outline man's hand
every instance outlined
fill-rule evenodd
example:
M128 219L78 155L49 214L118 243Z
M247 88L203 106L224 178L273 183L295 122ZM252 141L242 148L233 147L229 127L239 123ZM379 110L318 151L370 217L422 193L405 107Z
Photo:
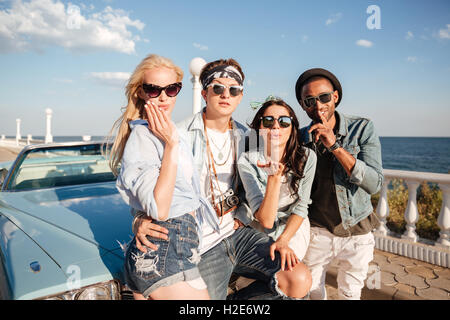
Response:
M319 115L321 119L322 123L314 123L308 131L310 133L314 131L315 141L313 142L317 143L320 139L324 146L328 148L330 148L336 141L336 137L333 131L333 127L331 125L327 120L322 114L319 114Z
M234 221L234 230L236 230L241 227L244 227L244 225L240 220L235 218Z
M147 253L147 247L153 250L157 250L158 248L156 245L148 241L146 237L147 235L152 237L161 239L168 240L168 230L161 226L152 223L152 218L145 216L140 218L136 223L136 231L137 229L136 238L136 246L141 252Z

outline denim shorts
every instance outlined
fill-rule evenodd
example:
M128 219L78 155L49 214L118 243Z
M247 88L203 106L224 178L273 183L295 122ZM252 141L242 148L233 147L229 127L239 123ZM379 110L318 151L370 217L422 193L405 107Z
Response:
M130 242L127 248L125 261L124 272L126 283L133 292L141 293L146 298L155 290L161 287L169 286L182 281L190 281L201 278L197 265L200 260L200 256L198 250L199 240L195 218L190 213L185 215L163 221L154 221L152 222L166 228L169 229L168 240L159 239L147 236L149 241L158 246L158 250L152 250L147 247L147 253L141 252L136 246L136 242L135 238Z

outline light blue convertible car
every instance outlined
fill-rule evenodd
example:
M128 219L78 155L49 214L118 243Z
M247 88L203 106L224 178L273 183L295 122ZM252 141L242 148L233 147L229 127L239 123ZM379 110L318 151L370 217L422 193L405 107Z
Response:
M0 164L0 299L30 299L75 300L93 299L100 300L120 299L131 296L123 281L124 245L132 238L130 209L122 200L115 187L115 178L111 172L106 159L102 155L102 144L93 142L37 145L25 147L14 162Z

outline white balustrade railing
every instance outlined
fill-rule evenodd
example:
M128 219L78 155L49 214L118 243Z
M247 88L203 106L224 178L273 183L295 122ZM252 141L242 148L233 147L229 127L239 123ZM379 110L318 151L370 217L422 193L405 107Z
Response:
M449 267L450 264L450 174L394 170L384 169L384 180L375 214L380 218L380 227L376 230L375 235L384 239L382 245L380 240L377 244L380 250L392 251L394 247L397 254L406 255L410 257ZM442 204L437 223L440 229L440 236L433 246L434 248L430 251L430 246L426 247L422 244L410 247L414 244L421 242L416 232L416 224L419 217L419 213L417 207L417 189L422 182L430 182L438 184L443 196ZM406 184L408 188L408 201L404 215L406 223L406 230L400 238L404 241L397 241L393 238L386 242L387 237L394 235L387 229L386 221L389 214L388 193L388 185L394 179L402 179ZM399 249L400 247L405 249Z

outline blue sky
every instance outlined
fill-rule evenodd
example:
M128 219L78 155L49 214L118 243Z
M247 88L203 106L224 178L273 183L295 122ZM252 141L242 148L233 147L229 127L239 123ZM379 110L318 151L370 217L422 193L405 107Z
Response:
M177 122L192 113L192 94L188 62L195 57L202 57L207 61L232 57L239 61L246 75L244 97L235 114L237 120L248 123L255 113L249 106L250 101L261 101L270 94L281 96L296 110L302 126L309 122L296 100L294 90L295 81L302 72L313 67L323 67L336 74L343 86L343 100L338 109L345 113L364 116L374 120L379 136L450 136L450 1L307 1L293 0L267 1L263 0L195 1L136 1L102 0L96 1L24 0L20 1L0 0L0 134L15 135L17 118L22 119L21 134L45 135L45 108L53 109L52 135L106 135L119 115L121 107L126 105L124 89L127 77L147 54L154 53L169 57L184 70L183 89L179 96L173 118ZM374 12L366 13L370 5L379 6L381 29L368 29L367 22Z

